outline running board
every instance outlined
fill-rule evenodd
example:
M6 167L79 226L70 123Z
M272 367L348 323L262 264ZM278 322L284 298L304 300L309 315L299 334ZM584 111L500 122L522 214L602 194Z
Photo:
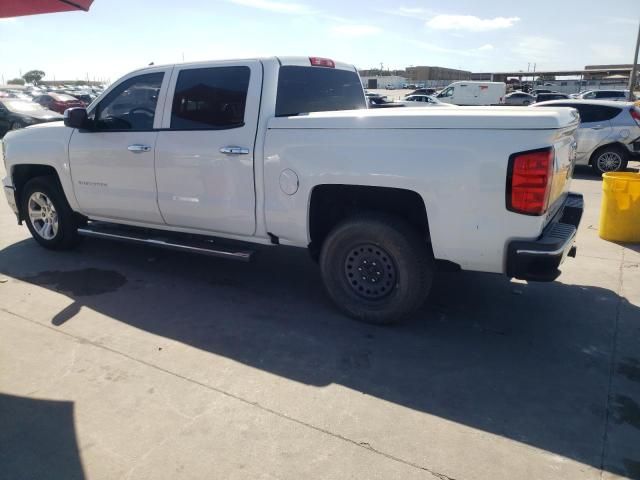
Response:
M233 246L216 244L213 240L207 237L186 235L156 230L141 229L99 222L89 222L86 226L78 228L78 234L82 236L114 240L138 244L144 244L172 250L188 252L241 261L249 263L255 251L239 249Z

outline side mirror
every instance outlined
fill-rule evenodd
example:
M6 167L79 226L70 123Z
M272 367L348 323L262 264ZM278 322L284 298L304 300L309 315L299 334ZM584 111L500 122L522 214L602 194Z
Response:
M79 107L74 108L70 108L65 110L64 115L64 122L65 126L73 128L82 129L87 129L89 126L89 122L86 109Z

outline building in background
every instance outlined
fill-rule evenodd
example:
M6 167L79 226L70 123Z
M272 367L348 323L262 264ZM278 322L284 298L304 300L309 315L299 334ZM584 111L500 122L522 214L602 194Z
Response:
M471 77L471 72L467 71L434 66L412 66L402 70L388 70L372 69L358 70L364 87L372 89L377 88L385 88L388 84L395 88L402 88L407 85L412 85L428 87L440 87L445 86L455 81L464 80L469 80Z
M394 89L399 89L404 87L407 83L407 77L396 75L362 75L361 72L360 77L364 88L369 89L382 89L390 87Z
M441 67L433 66L415 66L406 68L406 76L411 83L425 83L433 81L450 81L471 80L471 72L462 70Z

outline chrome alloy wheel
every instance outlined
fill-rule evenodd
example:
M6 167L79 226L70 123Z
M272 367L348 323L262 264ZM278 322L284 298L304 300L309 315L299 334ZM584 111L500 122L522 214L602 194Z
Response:
M617 171L621 169L623 161L621 156L616 152L611 151L607 151L600 155L597 159L597 166L600 171L606 172Z
M49 198L43 192L35 192L29 197L28 206L28 210L29 220L35 231L39 236L46 240L53 240L57 234L59 226L58 221L58 216L55 207Z

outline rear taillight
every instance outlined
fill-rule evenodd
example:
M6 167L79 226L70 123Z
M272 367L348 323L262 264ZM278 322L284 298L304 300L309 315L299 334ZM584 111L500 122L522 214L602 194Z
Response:
M332 60L327 58L315 57L311 57L309 58L311 66L318 66L331 68L335 68L335 62Z
M547 210L553 176L554 156L554 148L548 148L518 153L510 156L507 177L506 201L508 210L518 213L530 215L543 215Z
M640 109L637 107L631 107L630 110L630 114L631 116L640 127Z

